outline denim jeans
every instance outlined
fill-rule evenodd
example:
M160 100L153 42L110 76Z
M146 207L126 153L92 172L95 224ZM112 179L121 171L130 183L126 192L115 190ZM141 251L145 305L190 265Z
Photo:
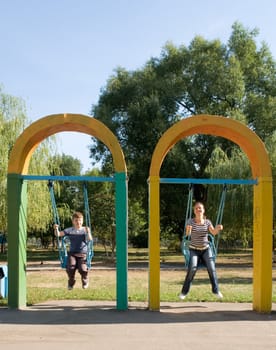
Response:
M214 257L212 253L212 251L210 247L208 247L208 248L202 251L198 250L190 249L190 259L188 268L184 283L182 288L182 292L185 296L189 291L193 280L197 270L199 262L202 261L206 267L208 272L209 277L212 287L212 292L214 293L218 293L219 291L218 282L215 265Z

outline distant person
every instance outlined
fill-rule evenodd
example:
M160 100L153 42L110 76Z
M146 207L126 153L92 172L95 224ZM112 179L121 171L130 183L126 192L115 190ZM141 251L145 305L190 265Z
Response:
M5 246L7 242L6 235L5 233L1 234L0 235L0 251L2 254L5 253Z
M223 225L218 225L214 228L210 220L205 217L205 209L203 203L197 201L194 206L194 213L195 217L188 220L186 227L186 235L189 236L190 234L190 243L189 247L190 257L188 268L184 283L179 297L182 301L185 299L190 290L191 285L197 270L199 261L202 260L206 266L212 287L213 294L215 294L217 298L222 299L223 297L222 293L219 290L218 282L213 254L210 245L208 238L208 234L209 232L214 235L218 234L223 228Z
M75 212L72 216L72 227L64 229L63 231L59 231L59 228L57 224L54 225L55 235L59 237L68 237L70 241L70 248L67 259L67 263L66 270L68 277L68 290L72 290L76 282L75 277L76 269L80 273L81 277L82 285L83 289L87 289L89 285L88 273L87 258L87 241L92 241L92 236L89 227L83 227L83 214L79 212Z

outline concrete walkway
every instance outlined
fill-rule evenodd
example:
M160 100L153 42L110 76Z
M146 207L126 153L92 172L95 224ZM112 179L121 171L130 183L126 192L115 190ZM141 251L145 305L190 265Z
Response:
M53 301L40 304L20 310L11 310L7 308L0 308L0 341L1 349L9 350L14 349L29 350L34 349L43 350L68 349L135 350L175 350L186 349L215 350L240 349L244 350L267 349L276 349L276 304L273 304L273 311L269 314L260 314L252 311L252 305L247 303L192 303L188 302L178 303L161 303L161 312L152 312L147 310L147 305L143 303L130 303L128 311L117 311L114 302L99 302L79 300L70 300L68 301Z

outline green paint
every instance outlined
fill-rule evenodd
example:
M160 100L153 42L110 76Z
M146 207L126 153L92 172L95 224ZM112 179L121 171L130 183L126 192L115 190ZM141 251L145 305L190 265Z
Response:
M128 203L127 198L127 178L126 173L115 173L115 188L116 194L115 199L116 221L116 250L117 272L117 309L122 310L126 310L128 307L128 282L127 278L128 262L128 224L127 207Z
M27 225L27 182L23 181L20 174L8 174L8 238L9 242L8 259L8 305L12 308L20 308L26 306L26 267L27 261L26 257ZM128 307L128 229L128 223L127 178L126 173L115 173L115 190L116 194L115 199L116 223L116 237L117 279L116 283L117 289L117 309L125 311Z
M26 244L27 236L26 221L27 199L27 184L20 179L20 175L16 174L8 174L7 182L8 204L8 277L8 305L12 308L20 308L26 306Z

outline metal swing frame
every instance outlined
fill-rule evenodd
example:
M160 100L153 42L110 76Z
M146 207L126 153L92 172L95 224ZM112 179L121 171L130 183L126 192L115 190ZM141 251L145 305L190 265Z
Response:
M189 248L190 242L190 236L187 236L185 230L188 221L192 216L194 185L190 182L189 187L188 199L185 218L184 232L181 244L181 250L184 256L185 263L185 267L188 267L190 260L190 252ZM222 223L225 201L226 197L227 185L223 183L223 189L221 194L219 206L216 221L216 225ZM211 235L213 234L208 234L208 238L210 247L212 252L212 256L215 262L217 256L219 240L220 233L215 236Z
M70 245L70 239L66 236L62 237L56 236L59 256L60 264L62 268L66 268L67 264L68 253ZM92 233L91 226L90 212L88 198L87 183L83 181L83 189L84 205L85 219L86 227L87 225ZM52 206L54 223L60 225L60 221L57 207L55 198L53 181L49 180L48 185ZM87 265L88 269L91 269L92 259L94 255L93 244L93 240L90 240L86 242L87 244Z

